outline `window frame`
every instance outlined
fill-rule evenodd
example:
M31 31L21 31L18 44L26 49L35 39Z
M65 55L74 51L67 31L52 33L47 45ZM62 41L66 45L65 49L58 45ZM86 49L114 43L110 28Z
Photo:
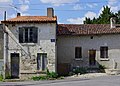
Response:
M19 29L19 43L37 43L38 41L38 27L32 26L25 26L17 28ZM30 37L32 34L32 38ZM31 33L31 31L32 31L32 32ZM27 38L26 39L26 37L27 37Z
M100 58L103 59L108 59L109 58L108 55L108 46L101 46L100 49Z
M75 47L75 59L81 59L82 57L82 47Z

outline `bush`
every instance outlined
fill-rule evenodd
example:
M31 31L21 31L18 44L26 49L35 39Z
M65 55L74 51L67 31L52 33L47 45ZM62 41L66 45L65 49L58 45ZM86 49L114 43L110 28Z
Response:
M73 69L72 73L73 71L73 75L74 73L78 75L80 72L80 74L84 74L88 72L87 71L85 68L82 67L78 68L80 67L75 67L77 68Z
M34 80L50 80L53 79L51 80L56 79L58 78L58 74L54 72L49 72L49 70L47 68L46 75L44 76L36 76L31 78Z
M36 81L41 80L47 80L47 77L45 76L36 76L31 78Z
M107 68L103 65L99 65L99 69L105 69Z
M0 81L3 81L3 75L1 73L0 77Z

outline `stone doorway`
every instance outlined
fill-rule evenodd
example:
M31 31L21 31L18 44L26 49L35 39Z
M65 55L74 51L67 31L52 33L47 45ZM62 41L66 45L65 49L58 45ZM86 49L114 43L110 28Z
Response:
M11 78L19 78L19 53L11 53Z

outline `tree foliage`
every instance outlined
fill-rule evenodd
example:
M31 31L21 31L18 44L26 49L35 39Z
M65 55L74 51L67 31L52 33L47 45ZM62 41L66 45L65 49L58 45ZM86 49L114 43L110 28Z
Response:
M110 24L110 18L112 17L116 17L116 23L119 24L120 24L120 11L119 11L116 13L111 12L110 8L108 6L104 6L103 9L102 13L100 14L98 18L95 18L95 17L92 19L86 17L84 23L85 24Z

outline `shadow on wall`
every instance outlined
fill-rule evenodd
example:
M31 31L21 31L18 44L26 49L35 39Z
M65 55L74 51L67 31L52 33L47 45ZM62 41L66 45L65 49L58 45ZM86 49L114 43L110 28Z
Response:
M84 66L84 65L80 66L81 65L80 63L79 64L75 64L74 65L72 63L61 63L61 64L58 64L58 66L57 66L57 71L59 75L62 75L62 76L67 76L72 74L78 74L79 72L80 74L84 74L84 73L105 73L105 69L107 68L104 65L99 64L97 61L96 62L97 65L91 65L91 66L87 67ZM78 63L77 61L76 63ZM75 61L74 61L75 62Z

